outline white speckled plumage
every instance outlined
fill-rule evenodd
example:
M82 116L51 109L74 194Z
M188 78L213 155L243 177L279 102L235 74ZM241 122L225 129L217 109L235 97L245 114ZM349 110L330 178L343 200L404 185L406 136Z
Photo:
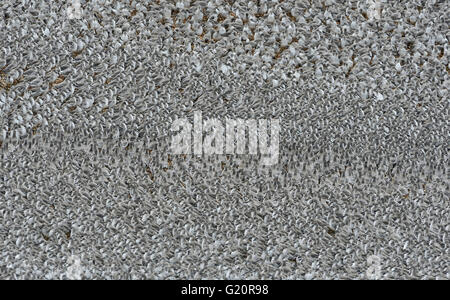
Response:
M66 279L74 256L80 260L81 278L224 279L365 279L369 255L378 255L382 262L382 279L449 279L449 226L450 204L448 191L449 87L448 24L441 13L450 10L449 1L381 1L382 10L374 14L367 13L371 6L364 1L152 1L146 4L135 1L82 1L82 18L69 20L65 14L66 6L52 2L25 0L14 6L9 0L0 3L0 278ZM171 124L177 117L192 120L194 110L201 111L206 118L281 119L279 164L271 167L260 167L258 157L233 155L196 157L170 155Z

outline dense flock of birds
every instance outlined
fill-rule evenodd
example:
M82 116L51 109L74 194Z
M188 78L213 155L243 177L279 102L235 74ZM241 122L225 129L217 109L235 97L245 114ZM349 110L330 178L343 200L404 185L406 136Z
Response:
M292 1L133 1L81 1L82 18L69 20L65 12L71 1L0 1L0 278L66 279L71 257L80 257L83 278L220 279L362 279L367 278L368 256L377 255L381 262L381 278L402 279L436 278L449 279L450 207L448 186L449 140L449 1L382 1L379 19L371 19L367 1L304 0ZM279 119L281 123L279 164L261 167L258 155L171 155L171 124L178 118L193 119L193 111L202 111L204 118Z

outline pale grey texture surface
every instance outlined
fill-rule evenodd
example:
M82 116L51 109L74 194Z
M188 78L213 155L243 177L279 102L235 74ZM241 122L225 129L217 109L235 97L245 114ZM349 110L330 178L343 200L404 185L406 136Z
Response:
M66 15L67 1L0 1L0 278L66 278L69 256L81 257L82 278L180 278L185 279L366 278L367 258L376 253L382 260L382 278L450 278L448 165L449 117L449 1L392 1L381 3L380 19L373 19L367 1L185 1L176 3L172 1L82 1L82 19L69 20ZM279 118L282 126L279 165L261 168L257 157L239 156L205 158L169 156L170 126L176 117L192 118L194 109L202 111L205 118Z

